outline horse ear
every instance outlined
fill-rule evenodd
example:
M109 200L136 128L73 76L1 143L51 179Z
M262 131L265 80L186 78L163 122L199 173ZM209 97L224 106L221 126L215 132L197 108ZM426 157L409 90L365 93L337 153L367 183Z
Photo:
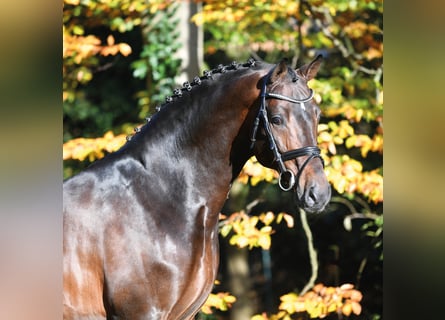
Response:
M288 68L287 65L287 59L282 59L281 61L274 69L271 76L270 77L270 83L273 83L277 81L281 78L283 78L286 76Z
M296 70L297 74L298 74L303 77L306 81L308 81L314 78L318 72L323 59L322 55L318 55L313 61L309 63L302 66Z

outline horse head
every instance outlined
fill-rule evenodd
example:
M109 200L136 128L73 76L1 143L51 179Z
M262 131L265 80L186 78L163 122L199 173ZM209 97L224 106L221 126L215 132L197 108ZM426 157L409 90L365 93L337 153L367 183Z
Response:
M331 190L324 171L324 164L317 146L317 128L320 115L320 109L313 98L313 91L308 87L307 82L315 77L320 67L322 59L319 55L311 62L295 70L289 68L284 60L276 66L262 79L259 111L253 125L252 134L252 143L253 153L261 164L267 167L275 169L280 173L279 182L280 187L285 191L294 190L297 202L300 207L309 212L322 212L330 199Z

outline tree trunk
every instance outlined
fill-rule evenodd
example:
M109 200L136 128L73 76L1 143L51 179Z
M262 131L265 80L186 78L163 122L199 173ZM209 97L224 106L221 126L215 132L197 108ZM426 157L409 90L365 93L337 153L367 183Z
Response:
M237 301L235 302L230 310L230 319L235 320L249 320L254 313L254 304L251 296L251 289L252 283L250 275L250 268L248 258L249 252L247 248L240 249L240 248L230 245L226 241L227 263L227 276L229 280L229 292L237 298Z
M181 44L181 48L174 55L182 60L181 71L176 80L179 87L186 81L191 81L194 77L199 75L203 64L203 32L202 27L199 27L191 21L192 16L198 12L203 4L192 1L181 1L179 9L177 11L177 18L179 21L178 27L180 31L180 35L179 40Z

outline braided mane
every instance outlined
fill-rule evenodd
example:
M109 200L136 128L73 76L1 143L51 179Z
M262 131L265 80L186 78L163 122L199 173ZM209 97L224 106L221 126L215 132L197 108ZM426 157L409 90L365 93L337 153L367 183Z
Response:
M201 85L205 80L213 80L213 75L219 74L223 74L229 71L239 70L241 68L250 68L254 67L257 61L251 58L247 62L243 63L238 63L235 61L227 65L219 64L216 68L209 70L205 70L202 76L195 76L191 82L188 81L184 82L182 87L174 89L172 95L166 97L164 103L155 107L156 112L158 112L165 106L169 104L178 98L182 97L184 92L188 92L192 90L193 87ZM140 127L134 128L135 133L142 131ZM148 125L152 117L146 117L145 119ZM130 135L126 138L129 142L133 137L133 135Z

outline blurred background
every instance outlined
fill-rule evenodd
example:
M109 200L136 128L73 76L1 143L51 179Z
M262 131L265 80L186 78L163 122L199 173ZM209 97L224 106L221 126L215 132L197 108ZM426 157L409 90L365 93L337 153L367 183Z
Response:
M144 122L176 87L209 69L235 61L244 62L250 58L275 64L285 57L295 69L321 53L325 59L317 78L309 83L322 110L318 140L326 166L325 170L332 187L332 200L325 213L311 216L295 208L292 198L278 188L275 173L260 166L254 158L250 159L232 188L230 196L223 209L220 223L221 263L214 291L199 315L199 319L304 319L315 318L338 319L382 319L383 301L382 285L383 240L383 2L365 0L347 1L327 0L222 1L90 0L63 0L63 177L68 178L108 153L118 149L135 128Z

